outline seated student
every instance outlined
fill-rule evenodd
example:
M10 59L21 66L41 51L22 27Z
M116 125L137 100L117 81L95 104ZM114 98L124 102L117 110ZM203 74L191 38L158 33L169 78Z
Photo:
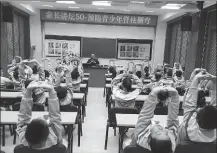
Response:
M150 79L150 75L149 68L147 65L144 69L144 79Z
M177 72L175 71L179 71L183 72L183 71L182 67L179 63L175 62L173 68L173 75Z
M110 76L112 79L116 77L117 73L116 71L116 67L114 66L110 66L108 69L108 74L110 74L109 78Z
M133 74L125 73L126 74L121 74L117 76L112 80L111 85L112 92L115 98L115 107L134 107L135 103L135 99L137 98L141 91L142 86L142 82L138 77ZM132 91L132 83L135 82L138 87L138 88Z
M35 88L32 92L34 93L32 93L33 103L37 103L42 104L44 105L46 101L46 99L45 90L43 88L37 87L39 88ZM25 90L27 88L29 84L33 81L37 81L35 80L26 79L24 83L25 83Z
M38 69L36 65L34 65L32 69L33 72L30 79L37 81L39 81L40 80L38 72Z
M174 85L177 90L179 94L179 95L183 96L185 92L186 84L184 79L183 74L181 70L177 70L173 78L175 82Z
M45 78L45 82L46 82L51 85L52 83L53 85L53 79L48 70L44 70Z
M13 89L14 89L14 86L12 80L8 79L10 78L3 77L3 71L1 68L2 73L1 71L1 75L0 84L1 82L0 86L1 88L5 88L10 89L8 88Z
M44 74L45 76L44 71L42 67L39 62L35 59L33 59L29 61L28 60L27 64L32 70L34 66L35 67L36 65L37 69L37 73L39 74L39 78L42 79L46 78L45 77Z
M59 86L54 88L57 93L57 96L59 100L60 106L60 111L69 111L73 109L74 108L73 101L73 95L71 91L72 90L67 89L67 87L63 87Z
M159 84L167 85L172 86L173 86L174 82L174 79L172 77L172 69L168 69L167 71L166 78L161 79L159 82Z
M176 140L179 123L178 117L179 109L179 96L177 92L174 88L170 87L167 87L162 86L158 87L155 87L149 95L147 99L145 101L142 109L139 116L136 127L135 126L133 137L132 135L132 140L131 144L136 144L140 146L141 147L148 149L154 153L171 153L175 150L176 144ZM152 120L154 116L154 111L159 100L160 101L164 101L168 99L170 96L171 100L168 104L168 109L167 124L165 128L159 123L161 121L156 121ZM159 93L168 93L167 96L160 96Z
M183 121L180 127L177 142L177 144L183 144L195 142L206 143L215 143L216 141L216 131L217 125L216 120L217 110L215 106L216 100L216 76L213 76L203 71L201 71L196 75L192 81L191 85L184 100L183 106L184 112L184 116ZM209 80L213 83L211 83L209 88L214 91L213 92L212 103L201 108L197 109L198 85L201 80Z
M57 144L62 143L62 139L63 129L61 122L60 108L56 92L53 87L53 86L47 84L43 82L43 83L36 82L32 81L28 86L24 93L24 95L22 99L18 117L17 132L19 136L21 143L25 146L32 147L30 148L40 150L49 148ZM45 120L45 118L39 118L31 120L32 112L31 114L33 103L32 98L32 94L34 89L39 88L39 86L49 91L48 106L49 104L49 114L48 116L49 120Z
M82 81L83 76L83 72L81 67L80 64L82 64L78 58L74 58L73 60L72 58L72 64L66 65L63 66L65 75L66 75L66 86L70 89L72 90L70 91L80 91L80 85ZM75 60L77 63L78 64L74 64Z
M80 91L80 85L82 81L82 76L83 72L76 67L71 73L71 80L72 78L71 86L69 86L72 91Z

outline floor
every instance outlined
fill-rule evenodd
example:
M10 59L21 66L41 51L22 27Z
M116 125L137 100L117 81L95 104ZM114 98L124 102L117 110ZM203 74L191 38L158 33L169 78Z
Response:
M107 109L105 103L105 99L103 96L103 88L89 88L89 91L87 99L87 115L84 122L83 127L83 135L81 138L81 145L79 148L77 145L77 130L74 131L74 146L73 144L74 153L118 153L118 135L114 137L114 133L112 127L109 132L108 145L107 150L104 150L104 145L106 128L107 116ZM14 150L15 145L13 145L13 137L11 136L10 135L8 127L6 126L7 131L6 134L6 146L2 147L1 145L1 150L5 152L6 153L13 153L13 148ZM18 144L18 140L17 142L16 146Z

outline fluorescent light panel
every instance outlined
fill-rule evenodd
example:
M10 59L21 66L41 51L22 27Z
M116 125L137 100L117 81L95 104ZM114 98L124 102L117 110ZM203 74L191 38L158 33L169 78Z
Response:
M70 6L67 8L74 9L79 9L81 7L74 7L76 6L72 7L74 6Z
M130 1L130 3L137 4L144 4L146 2L138 1Z
M71 4L76 4L75 1L56 1L56 3Z
M51 5L41 5L44 7L54 7Z
M132 10L122 9L120 10L128 12Z
M174 4L170 3L168 4L167 4L161 7L161 9L180 9L182 7L186 5L187 4Z
M111 1L94 1L93 0L92 5L101 6L111 6Z
M32 12L34 12L33 8L28 4L19 4L22 6Z

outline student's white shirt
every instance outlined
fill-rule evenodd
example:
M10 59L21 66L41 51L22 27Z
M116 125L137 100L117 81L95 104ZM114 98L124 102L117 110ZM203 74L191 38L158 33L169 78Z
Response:
M3 86L8 83L12 83L13 82L9 79L5 77L2 77L1 75L1 81L0 79L1 86Z

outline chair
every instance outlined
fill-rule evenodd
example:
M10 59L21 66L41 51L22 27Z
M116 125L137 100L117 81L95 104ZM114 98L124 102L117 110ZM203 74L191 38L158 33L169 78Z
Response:
M147 149L141 147L137 145L130 145L128 146L124 149L123 153L153 153L153 152Z
M32 111L45 111L44 105L36 103L33 103ZM20 109L20 104L22 103L18 102L12 105L12 111L19 111ZM16 144L16 126L13 126L14 134L13 144Z
M77 114L76 120L76 124L78 124L78 135L79 133L81 137L83 135L82 124L82 123L80 115L82 114L78 113L78 108L76 106L72 105L71 106L67 105L68 106L60 106L60 111L63 112L77 112L78 116ZM78 146L80 146L80 137L77 138L79 138L78 142ZM66 129L69 127L65 126L63 127Z
M115 108L111 108L108 113L108 118L106 128L105 144L105 145L104 149L107 150L107 146L108 138L109 127L113 127L115 131L116 134L116 129L117 125L116 120L116 116L117 112L119 114L139 114L139 113L138 109L134 108L119 108L113 107Z
M155 111L154 109L154 114L157 115L167 115L168 113L168 107L166 106L156 106Z
M178 145L176 148L175 153L216 153L216 144L212 143L213 144L209 143L196 143L194 144Z
M50 148L42 150L35 150L28 147L24 146L22 144L17 146L14 148L14 153L67 153L67 151L66 147L62 144L58 144L54 146L53 146Z
M42 104L37 103L33 103L32 111L45 111L44 105ZM22 103L18 102L12 105L12 111L19 111L20 109L20 104Z

